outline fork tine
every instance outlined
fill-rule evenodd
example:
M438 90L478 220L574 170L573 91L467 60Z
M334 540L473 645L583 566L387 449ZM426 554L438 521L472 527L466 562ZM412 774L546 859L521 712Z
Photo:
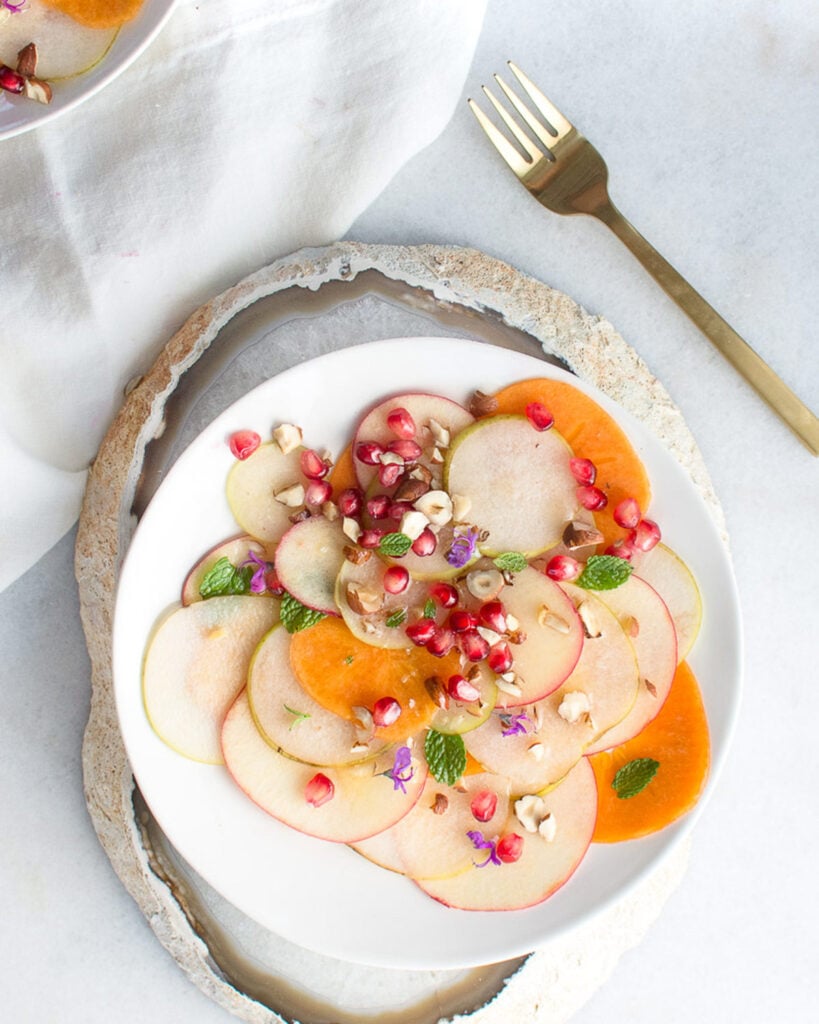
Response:
M517 67L514 62L509 61L508 66L529 95L538 109L557 132L557 139L563 138L574 127L565 117L548 99L526 74Z
M544 157L543 153L508 112L487 87L482 86L483 91L507 127L517 140L526 155L533 162Z
M469 98L468 103L477 120L489 139L516 175L520 177L527 174L532 164L524 158L512 144L489 119L473 100Z
M495 79L504 94L539 140L547 147L554 145L557 139L539 119L532 112L520 98L499 76L495 75Z

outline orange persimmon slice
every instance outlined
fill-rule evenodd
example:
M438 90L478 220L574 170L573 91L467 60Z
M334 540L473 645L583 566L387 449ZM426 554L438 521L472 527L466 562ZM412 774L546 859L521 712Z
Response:
M354 467L351 445L347 445L340 454L327 478L333 488L334 497L337 501L339 493L346 489L359 486Z
M44 0L47 5L57 9L79 23L92 28L112 28L117 27L134 18L143 5L143 0Z
M617 842L651 834L664 828L690 810L701 795L708 773L710 761L709 731L701 694L695 677L687 663L682 662L677 669L669 695L658 715L640 734L619 746L589 757L598 786L598 814L593 838L594 842ZM620 798L612 785L615 774L624 765L641 758L650 758L660 763L656 774L642 791L631 797Z
M461 670L457 651L439 659L422 648L383 649L369 645L354 636L340 618L328 616L309 628L291 636L290 655L291 666L302 687L323 707L348 720L354 720L353 707L373 708L376 701L387 696L393 697L402 705L402 713L393 725L377 728L377 736L390 741L405 740L428 725L437 708L426 690L425 681L435 674L444 680Z
M612 513L617 504L626 497L633 497L645 513L648 507L651 495L649 480L641 460L619 425L592 399L569 383L544 378L516 382L493 395L499 404L492 414L524 414L528 403L541 402L553 414L555 427L566 440L577 457L589 459L597 466L596 486L600 487L608 498L607 506L595 514L596 525L604 535L604 544L608 545L624 537L627 533L613 521Z

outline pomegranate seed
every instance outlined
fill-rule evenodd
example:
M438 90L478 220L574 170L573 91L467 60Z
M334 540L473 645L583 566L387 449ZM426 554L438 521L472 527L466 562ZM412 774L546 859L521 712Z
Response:
M499 675L510 670L513 662L513 658L510 646L506 641L501 641L490 648L487 658L487 662L490 669L494 672Z
M501 838L498 842L496 848L496 853L499 859L504 863L514 863L519 859L523 851L524 840L521 836L515 833L509 833Z
M434 553L437 546L437 537L433 531L427 526L411 545L411 549L417 556L428 556Z
M387 511L387 518L396 522L400 522L408 511L412 511L412 506L410 503L402 502L391 502Z
M316 479L312 479L305 489L304 503L309 506L318 507L329 501L332 495L332 488L328 481Z
M497 794L489 790L481 790L473 797L470 807L473 816L477 821L485 823L489 821L495 814L497 809L498 799Z
M608 501L607 497L601 489L592 485L584 485L578 487L576 491L577 498L581 505L588 510L595 511L602 509L607 505Z
M430 640L426 643L426 648L432 656L442 657L449 653L455 642L455 634L449 629L442 627L437 627Z
M481 606L478 614L481 622L493 630L499 633L504 633L507 628L505 609L500 601L490 601Z
M580 574L582 570L581 564L575 559L570 556L564 555L556 555L550 559L545 568L545 574L550 578L556 581L570 581L576 579Z
M300 463L303 474L309 479L321 480L327 475L330 467L328 463L324 461L318 453L311 449L305 449L300 456Z
M385 696L376 701L372 710L372 716L374 725L378 727L383 727L391 725L400 717L402 710L400 703L393 696Z
M422 453L422 448L415 441L407 439L401 439L388 443L388 450L402 457L406 463L416 462Z
M468 660L475 662L480 661L487 657L490 647L489 643L475 630L468 630L460 635L459 642L459 646L461 651Z
M241 430L232 434L229 439L229 447L231 452L237 459L242 460L247 459L259 446L261 442L261 437L257 432L250 430Z
M457 633L462 633L475 628L478 623L476 617L464 609L456 609L451 612L447 622L448 627Z
M604 554L622 558L627 561L631 561L634 555L635 551L634 545L630 539L626 539L617 541L605 549Z
M481 695L479 689L462 675L458 674L451 675L447 682L447 691L452 698L462 703L473 703L479 700Z
M614 519L617 524L625 529L634 529L640 521L641 517L641 511L636 499L628 497L619 502L612 513Z
M536 430L543 431L550 429L554 423L554 418L547 408L541 403L537 402L527 404L525 411L527 417Z
M264 577L266 588L272 594L279 597L283 595L285 591L285 589L280 582L275 570L271 568L265 572Z
M597 470L595 465L590 459L571 457L569 463L570 469L574 477L579 484L588 485L592 485L595 483Z
M366 464L375 466L380 464L380 458L384 451L383 447L379 444L375 442L361 442L356 447L355 453L357 458L362 462Z
M634 546L639 550L645 552L649 551L657 545L661 538L661 532L657 523L651 520L645 518L640 521L632 532L629 538Z
M404 466L396 463L387 463L379 465L378 474L379 481L383 487L393 487L398 481L403 474L404 470Z
M344 489L339 495L337 501L339 510L344 517L355 517L361 512L364 501L364 497L362 491L356 487Z
M11 93L18 94L24 91L25 85L23 77L9 67L4 65L0 65L0 88Z
M430 595L437 604L444 608L450 608L457 604L459 595L457 590L453 585L443 582L436 582L430 588Z
M363 530L358 540L359 546L366 549L372 549L378 547L384 535L384 530L377 528Z
M315 807L319 807L334 797L334 786L332 781L324 774L319 772L312 777L308 782L305 788L305 800Z
M410 575L408 571L404 566L395 565L388 568L385 573L383 579L383 587L386 592L392 594L401 594L409 587Z
M387 517L389 507L392 503L390 497L385 494L377 494L369 499L366 504L366 511L373 520L381 520Z
M437 627L434 619L430 618L423 618L405 628L405 632L412 642L418 646L426 646L436 631Z
M387 424L389 428L397 437L405 439L412 439L416 433L416 425L411 415L408 410L402 407L396 407L389 412L387 416Z

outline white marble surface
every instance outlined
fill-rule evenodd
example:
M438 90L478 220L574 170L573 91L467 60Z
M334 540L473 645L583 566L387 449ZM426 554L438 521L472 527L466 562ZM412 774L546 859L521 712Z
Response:
M589 310L605 314L664 381L701 447L726 513L746 628L745 698L731 758L696 830L689 874L648 936L573 1020L577 1024L626 1019L632 1024L811 1020L819 934L814 895L815 853L819 841L815 789L819 761L814 736L819 707L814 655L818 580L819 465L713 351L602 226L586 219L556 217L540 209L510 177L462 106L444 136L409 164L347 234L365 242L457 242L483 249L569 293ZM747 0L598 4L585 0L492 0L467 89L471 95L509 56L519 62L596 144L609 162L615 202L814 408L819 408L814 309L819 279L817 154L819 75L816 10L807 0ZM117 882L90 826L81 790L80 743L89 701L88 665L79 624L70 536L1 597L3 686L0 692L0 806L6 830L0 862L0 883L5 894L0 946L4 975L1 1019L19 1023L228 1024L228 1014L206 1000L182 975Z

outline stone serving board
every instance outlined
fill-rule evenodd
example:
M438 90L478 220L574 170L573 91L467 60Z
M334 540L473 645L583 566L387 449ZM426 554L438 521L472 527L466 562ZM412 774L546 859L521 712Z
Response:
M105 437L90 472L76 543L76 568L84 629L92 665L92 700L83 748L85 794L95 829L114 868L164 946L196 985L238 1019L257 1024L295 1020L301 1024L469 1022L473 1024L558 1024L568 1021L610 975L623 952L638 944L685 872L690 840L680 843L640 887L590 922L524 958L473 970L430 972L381 970L343 963L301 949L252 922L215 893L176 852L155 823L134 782L118 728L111 671L111 638L118 573L139 517L175 459L210 420L257 384L293 365L335 349L389 337L458 336L510 348L556 362L598 388L641 420L687 470L726 540L722 512L693 438L662 385L605 319L588 314L570 298L484 254L464 248L435 246L397 247L342 242L325 248L301 250L260 270L197 310L169 342L148 372L130 384L121 410Z

